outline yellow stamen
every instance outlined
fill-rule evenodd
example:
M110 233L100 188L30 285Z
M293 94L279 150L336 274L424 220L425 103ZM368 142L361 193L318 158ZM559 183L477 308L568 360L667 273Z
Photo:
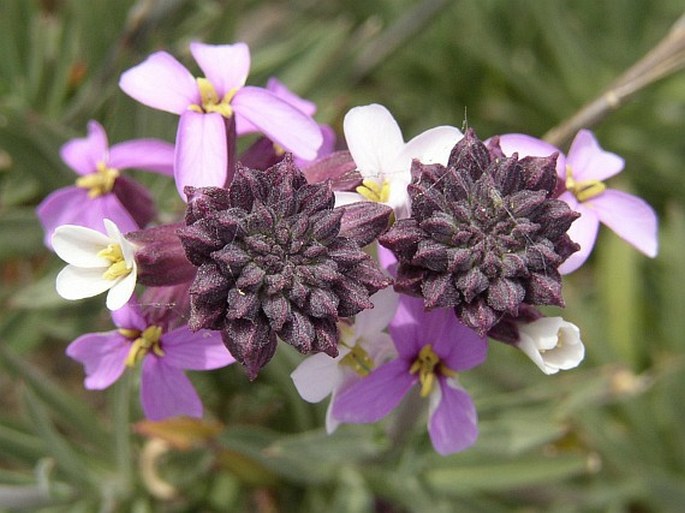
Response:
M381 183L369 178L363 180L362 184L356 188L356 192L358 193L368 200L381 203L384 203L388 201L390 192L390 184L386 179Z
M573 193L579 202L583 202L599 195L606 190L606 186L601 180L589 180L578 182L573 179L571 167L567 165L566 170L566 182L565 180L566 189Z
M280 156L284 155L286 150L283 147L276 143L273 143L274 153L275 151L276 156Z
M139 362L151 351L159 357L163 357L165 354L160 345L160 340L163 329L159 326L153 325L148 327L143 332L138 332L139 336L132 341L132 344L126 359L126 366L133 367ZM124 331L134 332L136 330L119 330L120 334Z
M74 184L78 187L88 189L88 196L92 199L111 192L120 173L117 169L108 168L104 162L99 162L96 167L96 172L85 175L78 178Z
M368 375L373 370L374 364L367 351L364 349L357 343L351 348L350 352L341 359L340 364L350 367L359 375L363 377Z
M233 110L230 104L232 99L238 90L238 88L232 89L228 92L220 99L212 83L207 79L202 77L196 79L201 98L202 105L193 104L188 107L192 111L200 113L218 113L226 118L230 118L233 114Z
M431 343L423 346L417 358L411 365L409 370L410 374L419 374L419 381L421 385L420 396L427 397L432 391L436 382L436 376L439 375L450 377L456 377L456 372L450 369L443 364L438 356L433 350Z
M113 280L127 275L131 272L131 268L124 259L123 253L120 245L116 243L110 244L104 249L97 253L97 256L107 260L111 262L108 268L103 274L103 278L109 280Z

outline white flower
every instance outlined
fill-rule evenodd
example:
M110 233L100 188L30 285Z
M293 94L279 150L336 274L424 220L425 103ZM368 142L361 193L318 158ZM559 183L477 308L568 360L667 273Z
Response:
M336 207L366 199L386 204L393 208L397 219L408 217L411 212L407 187L411 181L411 163L414 158L425 164L438 163L446 165L453 146L464 136L458 129L450 126L441 126L430 129L417 136L405 144L399 127L392 115L384 106L376 104L352 108L344 117L344 132L349 151L363 180L362 185L357 188L357 192L336 192Z
M561 370L566 370L577 367L584 357L585 349L580 337L580 333L578 327L560 317L544 317L527 324L518 324L519 336L518 347L546 374L554 374Z
M105 304L111 310L116 310L125 305L133 293L136 284L137 270L134 255L134 246L124 238L116 224L105 218L104 223L107 235L92 229L74 225L63 225L56 228L52 238L52 246L58 256L69 264L57 275L56 288L59 295L68 300L76 300L91 297L109 290Z
M383 331L394 316L398 301L398 296L390 286L374 294L371 298L375 308L369 310L365 310L355 316L354 325L341 325L341 332L338 357L332 358L322 352L305 358L292 373L291 377L300 396L308 402L318 403L330 395L331 399L326 413L326 429L329 434L335 430L341 422L334 418L331 411L335 396L340 389L368 374L375 366L392 356L394 349L390 336Z

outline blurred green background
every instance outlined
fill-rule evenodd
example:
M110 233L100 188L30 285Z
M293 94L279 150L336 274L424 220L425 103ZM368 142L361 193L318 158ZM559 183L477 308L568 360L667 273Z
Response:
M481 435L474 449L444 459L433 453L421 422L399 445L392 432L393 420L377 426L344 426L331 438L322 431L325 406L301 402L288 376L301 357L284 347L256 382L248 383L239 367L194 376L212 423L158 426L142 423L133 374L105 393L82 390L83 369L64 355L66 344L86 331L111 329L100 299L70 304L57 296L52 285L62 263L45 249L33 208L53 189L72 183L75 175L59 159L58 149L68 138L84 136L88 119L100 120L113 142L138 137L175 138L175 117L138 105L117 88L118 75L157 49L166 49L194 68L187 49L190 40L212 43L248 42L252 51L251 84L262 85L272 74L319 105L318 119L340 130L343 114L353 106L376 102L387 105L409 137L438 124L473 126L482 138L509 131L541 136L599 93L658 42L682 13L682 0L581 0L267 1L245 0L1 0L0 11L0 511L91 512L415 512L581 512L648 513L685 511L685 188L685 73L674 74L639 92L632 100L594 127L602 146L625 157L627 170L608 185L642 195L660 215L660 255L652 262L603 228L591 262L565 280L566 318L580 326L588 355L581 368L548 378L519 353L494 342L485 365L460 377L479 409ZM163 221L182 209L168 180L140 175L159 201Z

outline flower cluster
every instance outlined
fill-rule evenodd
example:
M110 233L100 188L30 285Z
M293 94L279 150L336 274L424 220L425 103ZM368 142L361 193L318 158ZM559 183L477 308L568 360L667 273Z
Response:
M291 373L294 385L305 401L318 402L330 396L325 425L330 434L344 423L374 423L392 412L408 395L427 399L427 430L434 448L440 455L462 451L477 441L476 405L459 381L459 375L485 362L489 338L519 349L547 375L575 367L585 357L578 327L560 317L545 317L537 306L564 306L561 275L579 267L590 254L600 221L650 257L656 255L656 215L642 199L606 187L603 181L623 169L623 159L601 149L590 131L581 130L566 157L560 150L529 136L508 133L481 143L472 129L463 133L450 125L432 128L405 143L399 127L386 107L376 104L351 108L343 122L347 150L335 151L333 129L313 121L316 105L299 97L273 77L264 88L246 85L251 60L247 44L210 45L194 42L189 50L205 76L197 78L169 53L158 51L120 77L122 91L145 105L180 115L175 144L147 138L109 145L103 126L91 120L86 138L66 142L61 157L79 176L75 185L52 193L38 208L48 247L69 264L57 277L57 293L70 300L106 293L115 330L83 335L70 344L66 354L84 365L86 389L106 389L129 367L142 366L140 397L144 414L153 421L177 415L203 416L202 403L185 371L213 370L238 361L253 381L277 351L279 339L307 356ZM157 222L151 194L120 172L132 167L172 176L186 208L184 216L167 225ZM238 156L238 137L257 132L263 135Z

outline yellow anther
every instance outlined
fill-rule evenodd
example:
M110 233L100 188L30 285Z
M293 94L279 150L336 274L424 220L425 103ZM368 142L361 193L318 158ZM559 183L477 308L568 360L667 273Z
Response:
M109 168L103 162L99 162L96 167L96 172L85 175L78 178L74 184L78 187L83 188L88 190L88 196L92 199L111 192L120 173L117 169Z
M583 202L599 195L606 190L606 186L601 180L589 180L578 182L573 178L571 167L567 165L566 170L566 182L565 180L566 189L573 193L576 198L579 202Z
M162 333L162 327L153 325L140 332L138 337L133 341L126 359L126 365L130 367L134 366L139 362L151 351L156 355L162 358L165 354L160 345L160 340ZM120 334L124 330L119 330ZM133 332L135 330L125 330Z
M367 351L358 344L356 344L351 348L350 352L341 359L340 364L350 367L360 376L366 376L374 369L374 364Z
M97 253L97 256L107 260L111 262L108 268L103 274L103 279L112 280L128 275L131 271L131 267L126 262L120 245L116 243L110 244L104 249Z
M117 332L126 338L132 340L134 340L140 336L141 332L140 330L125 328L120 328Z
M276 156L280 156L284 155L286 151L283 147L276 143L273 143L273 148L276 155Z
M362 184L356 188L356 192L358 193L368 200L375 202L384 203L388 201L390 193L390 184L386 179L381 183L368 178L363 180Z
M419 374L419 381L421 385L420 393L421 397L427 397L432 391L436 382L436 376L439 375L450 377L456 377L456 372L450 369L443 364L438 356L433 350L431 343L423 346L417 358L411 365L409 370L410 374Z
M220 99L212 83L207 78L197 78L196 80L201 98L201 105L194 104L189 106L189 110L200 113L220 113L223 117L230 118L233 114L233 110L230 104L232 99L238 90L237 88L232 89Z

